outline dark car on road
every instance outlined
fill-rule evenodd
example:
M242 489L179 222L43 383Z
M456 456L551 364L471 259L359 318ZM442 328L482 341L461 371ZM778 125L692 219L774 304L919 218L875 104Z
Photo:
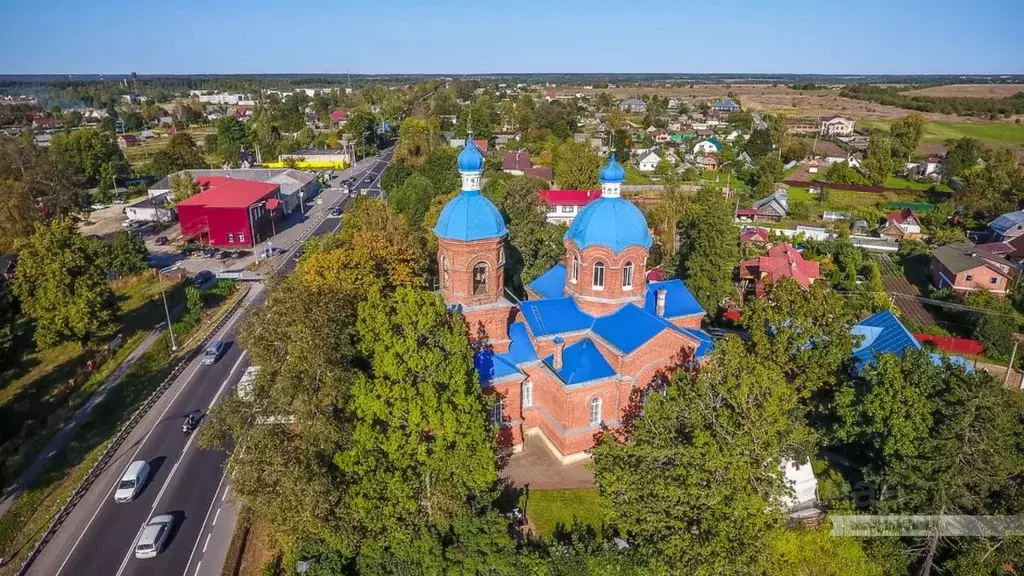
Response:
M196 286L201 286L205 284L214 278L213 273L207 270L204 270L197 272L193 278L193 284Z
M202 357L202 365L211 365L216 363L223 354L227 347L226 342L219 340L211 341L204 351Z
M164 246L170 243L166 236L158 236L154 241L157 246Z

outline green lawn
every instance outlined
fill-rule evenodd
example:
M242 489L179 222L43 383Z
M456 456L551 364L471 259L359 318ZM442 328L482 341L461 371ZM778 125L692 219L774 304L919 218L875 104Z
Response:
M1024 124L1017 124L990 122L962 123L946 122L928 122L926 126L923 141L933 143L942 143L950 139L955 139L963 137L972 137L991 145L1007 145L1024 146ZM858 126L864 128L875 128L887 130L891 122L878 120L858 120Z
M926 191L934 187L939 191L948 193L952 193L952 189L945 183L925 182L921 182L890 176L885 181L884 186L891 188L899 188L911 190Z
M806 188L800 187L788 187L788 197L790 201L814 201L818 196L810 194Z
M529 500L526 504L526 515L535 528L538 536L550 539L559 524L571 527L574 517L598 531L602 524L602 515L596 488L582 489L550 490L530 490Z

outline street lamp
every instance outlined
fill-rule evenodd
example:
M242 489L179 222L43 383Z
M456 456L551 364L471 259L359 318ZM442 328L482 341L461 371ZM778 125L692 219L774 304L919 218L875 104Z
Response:
M173 331L173 326L169 312L169 308L163 282L163 274L171 270L177 269L174 267L158 270L158 282L159 280L164 305L168 330L170 335L172 351L177 351L177 348Z

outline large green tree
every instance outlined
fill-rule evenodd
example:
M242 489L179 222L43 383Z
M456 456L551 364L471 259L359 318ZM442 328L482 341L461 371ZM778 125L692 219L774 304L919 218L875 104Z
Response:
M345 515L369 537L391 542L413 535L424 528L444 526L469 513L471 501L487 501L497 477L495 434L487 421L489 405L481 392L465 324L449 314L442 300L433 293L401 287L389 297L374 289L360 306L357 327L360 353L367 359L369 369L356 375L348 408L353 425L351 440L334 458L346 481Z
M147 268L148 250L142 236L127 230L123 230L117 233L109 243L103 242L102 252L104 256L102 262L104 268L108 273L119 277L126 276L140 272Z
M118 146L113 133L96 129L83 129L55 135L51 142L49 152L58 163L78 175L89 185L97 186L102 190L109 190L113 188L113 179L128 176L130 167L126 158Z
M867 173L867 179L870 184L876 186L882 186L895 170L897 165L892 156L892 146L889 138L877 134L870 137L866 158L862 163L863 168Z
M207 137L206 144L207 148L217 159L220 164L236 166L240 163L240 152L245 151L252 152L252 135L248 126L232 115L228 115L216 122L216 133Z
M146 172L156 177L160 177L188 169L202 169L207 167L203 154L190 134L182 131L171 136L166 146L157 151L146 167Z
M764 361L777 364L802 399L806 399L822 388L833 388L844 377L843 364L851 358L854 342L849 330L853 316L840 295L830 289L825 282L817 281L808 289L802 288L796 281L787 278L768 286L763 297L752 300L745 309L742 320L750 334L751 350Z
M424 217L436 193L431 180L415 172L400 187L389 194L389 199L394 209L405 216L413 227L419 229L423 224Z
M597 181L601 160L593 148L586 143L568 141L560 145L555 152L553 169L555 181L561 189L593 189L597 187Z
M594 449L594 467L599 491L610 518L622 533L640 549L659 574L697 574L746 573L757 563L762 542L782 527L777 500L787 492L778 462L784 457L805 458L810 446L810 434L796 414L799 405L796 390L787 382L778 367L749 352L737 337L718 341L716 350L700 368L677 372L664 395L650 394L629 436L622 441L606 433Z
M697 194L696 201L679 220L677 226L679 241L677 272L701 305L710 312L716 311L723 299L733 293L733 270L738 262L739 252L737 231L733 223L732 210L719 188L703 187Z
M118 310L95 244L79 234L73 221L67 218L62 218L45 225L37 224L35 232L20 251L14 286L15 292L20 299L23 312L35 322L35 338L39 348L46 348L63 341L72 340L80 342L84 347L94 337L109 334L115 329Z
M894 121L890 126L890 136L892 143L892 155L901 162L910 160L911 156L915 153L922 139L927 121L921 114L916 112L908 115L902 119Z

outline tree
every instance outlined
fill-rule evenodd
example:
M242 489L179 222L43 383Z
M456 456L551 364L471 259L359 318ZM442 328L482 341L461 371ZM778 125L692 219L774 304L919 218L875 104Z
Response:
M144 241L140 235L125 230L117 233L110 244L104 243L103 250L104 254L103 267L109 273L119 277L126 276L140 272L146 269L149 254Z
M862 166L867 173L867 177L869 184L876 186L882 186L895 170L896 165L891 154L892 146L888 138L879 135L875 135L870 138L866 157L862 164Z
M31 235L36 224L49 217L68 216L80 213L88 203L88 196L82 188L80 178L67 168L56 163L46 151L35 146L29 138L17 139L0 136L0 195L3 199L0 215L0 251L7 252L13 250L17 242Z
M76 340L84 346L94 337L110 334L116 327L117 306L101 263L101 258L91 242L79 234L73 221L68 218L60 218L46 225L37 224L35 232L20 251L14 286L24 314L36 322L35 339L39 348L47 348L65 340Z
M414 230L422 227L424 217L435 194L432 182L428 178L415 173L405 180L402 186L390 194L389 198L394 209L405 216Z
M756 162L773 152L775 145L771 130L761 130L755 129L744 145L744 149Z
M902 119L894 121L890 126L890 137L892 141L892 155L901 161L905 159L909 161L919 145L923 136L926 124L926 120L920 113L914 112Z
M229 115L217 121L215 138L207 137L207 144L211 153L217 157L219 163L236 167L240 162L240 152L250 150L252 138L249 127L234 116Z
M207 165L201 151L189 133L179 132L171 136L166 146L156 152L146 168L146 172L154 176L159 177L189 169L205 169Z
M732 210L719 189L705 186L698 193L693 207L678 222L679 247L676 273L684 280L698 302L708 311L716 310L724 298L730 295L734 289L732 284L733 270L738 260L739 252Z
M782 163L788 164L789 162L802 160L808 156L810 152L810 150L807 144L804 140L795 140L782 150L781 158Z
M553 168L555 181L561 189L592 189L597 187L597 177L601 164L601 159L593 149L586 143L567 141L559 146L556 151Z
M959 177L964 171L975 166L980 158L984 149L982 145L978 140L969 137L965 137L952 141L947 141L948 151L945 160L946 173L948 177L953 178Z
M488 180L484 193L501 211L505 219L509 232L505 245L505 287L517 294L525 294L524 286L555 265L565 255L562 240L565 231L564 227L548 223L541 208L539 191L546 186L542 180L529 176L515 176L500 174Z
M973 325L972 337L984 344L986 355L1001 360L1008 360L1013 344L1013 335L1020 327L1020 317L1009 302L1005 298L1000 298L987 291L979 290L970 292L964 301L966 305L986 310L988 312L972 312L967 315L968 322Z
M50 144L49 152L57 162L79 176L89 185L98 186L102 190L110 190L113 186L112 177L123 177L129 174L129 165L123 153L117 145L114 134L106 131L94 129L83 129L67 133L61 133L54 136Z
M816 282L808 289L802 288L796 281L787 278L767 287L765 295L750 302L743 313L742 323L749 330L752 350L760 358L777 364L802 398L807 399L820 389L834 387L840 378L842 365L852 356L853 340L849 331L852 315L841 296L829 289L826 282Z
M412 168L401 162L391 162L387 167L382 174L380 182L381 188L388 193L398 190L414 172Z
M845 161L831 163L824 173L824 180L831 183L842 184L861 184L866 182L864 178L859 171L852 167Z
M175 204L198 194L201 190L198 184L188 172L183 172L172 177L170 182L171 186L171 199Z
M756 189L759 195L766 196L772 193L777 182L783 178L783 165L780 159L773 155L763 157L758 161L756 175L757 185Z
M469 514L472 501L488 502L497 476L495 436L487 421L489 406L480 388L464 323L449 314L442 300L434 294L401 286L392 296L385 296L376 288L359 308L357 327L360 353L367 357L369 370L355 376L348 410L354 426L349 444L333 458L346 482L345 517L369 537L395 543L428 527L445 526Z
M459 152L449 147L439 147L428 154L425 160L415 171L430 180L438 194L446 194L459 189L461 182L461 177L457 169L457 157Z
M765 560L760 568L763 574L794 574L824 576L883 576L889 574L906 574L906 566L897 559L877 560L866 554L861 544L857 539L832 535L825 529L797 529L774 531L764 555Z
M394 156L395 162L405 162L413 166L421 164L430 152L439 147L440 141L440 127L436 119L424 120L413 118L405 118L399 128L398 143L395 148Z
M677 371L664 395L650 394L628 437L620 441L606 432L594 448L594 467L600 495L617 529L651 561L656 573L698 574L744 573L758 561L758 544L782 528L777 501L787 491L778 462L784 457L803 459L810 448L810 433L793 413L798 409L796 391L786 382L778 366L748 352L740 340L732 336L716 342L716 349L701 367Z
M19 317L21 313L19 302L14 293L12 283L5 279L0 279L0 370L6 370L17 361L17 356L14 352L15 341L20 332L20 326Z

